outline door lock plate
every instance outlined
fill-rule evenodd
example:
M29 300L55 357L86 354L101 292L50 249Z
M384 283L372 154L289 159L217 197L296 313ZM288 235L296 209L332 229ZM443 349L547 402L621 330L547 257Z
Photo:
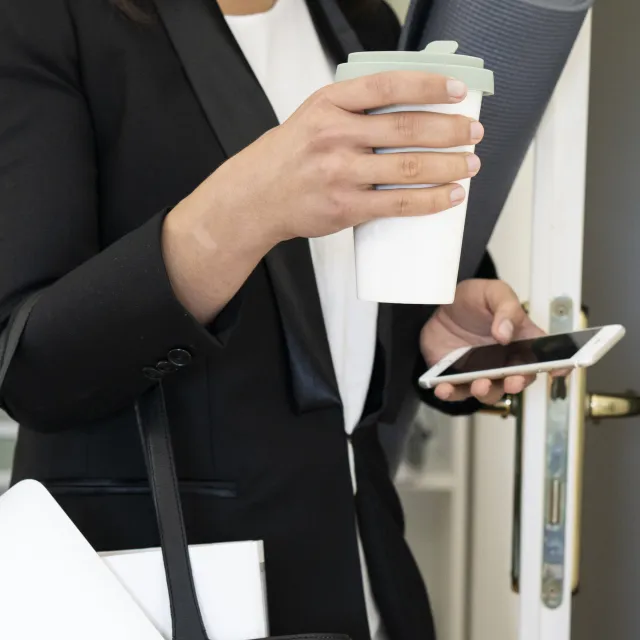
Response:
M545 517L544 522L541 597L545 606L554 609L562 605L566 572L566 519L567 489L569 474L570 398L566 378L551 378L549 382L549 393L547 403L545 459ZM572 332L574 324L574 305L569 297L560 297L553 300L550 306L550 334Z

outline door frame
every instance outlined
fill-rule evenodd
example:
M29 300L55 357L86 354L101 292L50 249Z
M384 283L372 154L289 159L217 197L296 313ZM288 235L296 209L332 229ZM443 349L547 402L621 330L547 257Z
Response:
M550 329L551 301L567 297L572 302L571 323L573 329L580 329L584 212L586 177L588 111L591 38L591 14L589 12L536 135L529 311L533 320L546 330ZM524 402L520 539L519 640L571 640L571 605L575 550L578 540L577 518L578 438L582 418L583 390L574 373L569 383L568 477L565 492L565 565L561 604L556 609L545 605L541 595L543 576L542 570L546 483L545 478L546 426L549 403L549 382L541 378L527 391Z

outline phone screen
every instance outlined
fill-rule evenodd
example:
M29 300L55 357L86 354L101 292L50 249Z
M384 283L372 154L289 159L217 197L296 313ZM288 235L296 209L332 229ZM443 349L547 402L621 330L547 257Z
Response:
M598 333L600 329L592 329L566 334L559 334L535 339L515 341L508 345L495 344L472 348L463 356L439 375L444 376L474 373L486 370L550 362L570 359Z

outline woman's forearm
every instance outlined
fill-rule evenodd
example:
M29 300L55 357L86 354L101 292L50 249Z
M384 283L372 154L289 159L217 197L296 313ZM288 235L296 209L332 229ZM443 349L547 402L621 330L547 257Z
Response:
M234 207L225 191L213 175L170 212L165 219L162 237L163 253L168 275L176 296L183 306L202 324L210 323L238 291L261 259L272 247L274 242L268 240L265 233L247 212Z

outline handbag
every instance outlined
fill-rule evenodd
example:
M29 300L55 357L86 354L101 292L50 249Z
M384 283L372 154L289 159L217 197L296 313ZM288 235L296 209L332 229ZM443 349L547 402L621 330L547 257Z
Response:
M135 402L135 412L140 437L143 448L149 483L153 499L162 552L172 618L172 640L208 640L195 590L171 441L171 435L162 384L158 381ZM10 315L0 336L0 390L31 312L42 293L38 291L27 295ZM311 633L307 634L273 637L263 640L350 640L346 635L330 633Z

